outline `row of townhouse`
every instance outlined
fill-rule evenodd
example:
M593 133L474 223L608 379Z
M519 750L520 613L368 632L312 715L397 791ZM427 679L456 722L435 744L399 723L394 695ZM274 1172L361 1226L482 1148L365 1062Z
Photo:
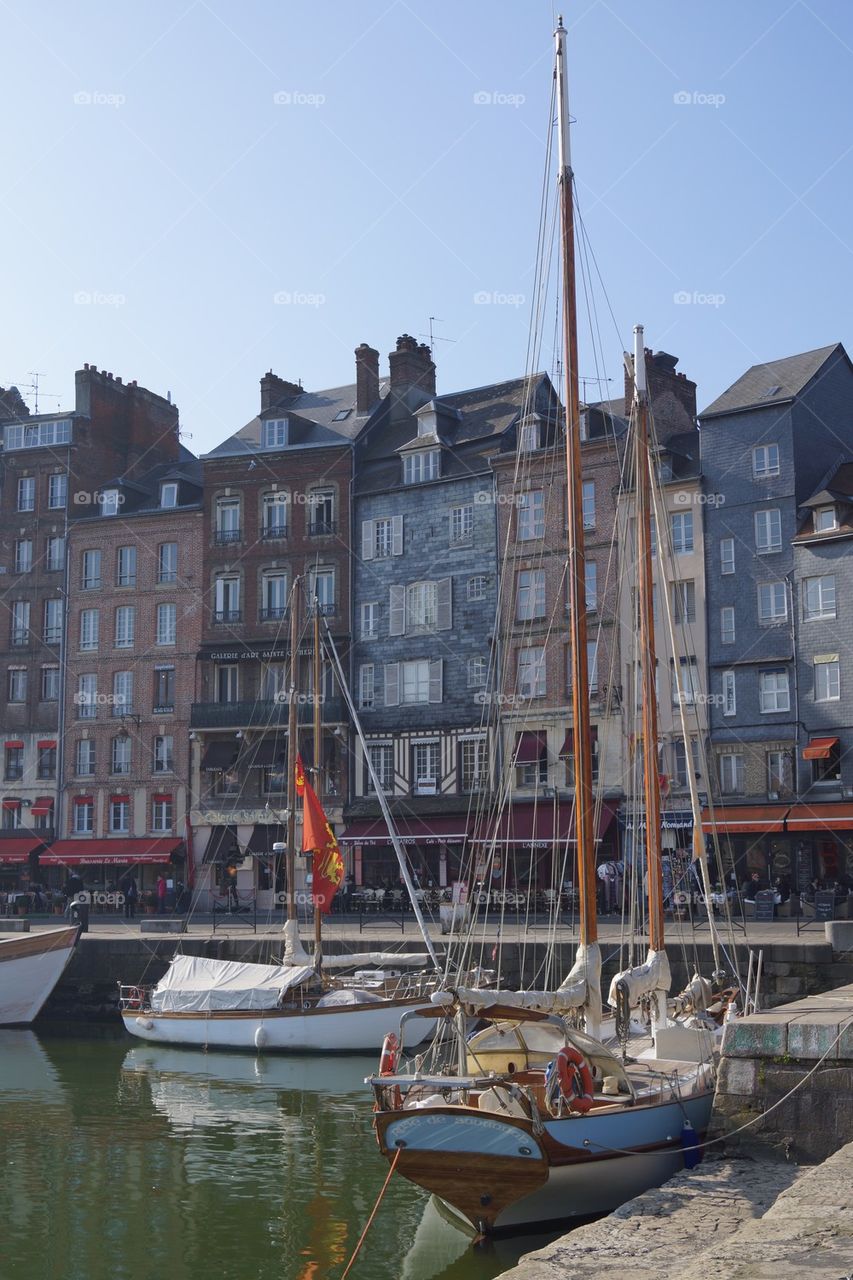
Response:
M573 770L568 652L567 515L563 410L549 376L540 374L439 396L431 350L404 333L380 376L378 351L361 343L352 384L313 392L269 372L261 379L259 413L205 457L196 460L180 443L177 410L168 400L88 366L78 373L73 413L31 417L6 394L0 508L5 626L0 636L5 685L0 884L62 876L73 866L104 885L134 865L143 886L167 863L202 895L216 894L226 863L237 864L239 888L269 908L283 892L282 867L272 851L286 823L291 618L295 611L298 743L358 884L397 883L395 863L375 789L382 787L420 882L448 885L468 866L476 879L544 887L559 873L571 880ZM853 794L844 752L850 714L843 622L845 555L853 529L853 469L845 450L853 383L846 353L835 347L752 369L697 419L696 388L667 353L646 353L659 485L654 561L664 845L687 851L692 840L691 773L735 862L776 874L845 873ZM644 820L638 798L635 523L625 407L633 390L627 381L624 399L584 407L582 453L590 687L599 859L626 856ZM341 659L363 732L358 736L327 656L318 691L312 686L314 613ZM316 761L312 719L319 698L322 730Z

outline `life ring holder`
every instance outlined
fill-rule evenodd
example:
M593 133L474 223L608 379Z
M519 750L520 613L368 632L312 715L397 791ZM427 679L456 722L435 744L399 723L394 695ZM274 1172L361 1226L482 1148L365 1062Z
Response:
M400 1054L400 1041L395 1033L391 1032L384 1037L380 1056L379 1075L383 1076L394 1075L398 1066ZM391 1109L397 1110L402 1109L402 1095L399 1085L394 1085L391 1090Z
M594 1102L594 1083L592 1071L588 1061L581 1051L572 1045L564 1045L556 1057L556 1069L561 1095L566 1102L570 1110L583 1114L589 1112Z
M142 1007L142 993L138 987L134 986L129 988L126 999L125 1008L131 1011L139 1011Z

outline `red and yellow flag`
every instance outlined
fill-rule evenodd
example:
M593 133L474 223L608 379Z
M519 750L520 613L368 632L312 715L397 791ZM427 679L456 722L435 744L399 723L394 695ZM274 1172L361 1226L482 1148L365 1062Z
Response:
M316 909L322 913L328 913L331 909L332 900L343 879L344 866L336 839L318 798L311 785L302 774L302 793L304 798L302 851L313 853L312 880L312 896Z
M304 790L306 781L303 763L301 759L301 754L297 754L295 765L295 783L296 793L298 797L304 796Z

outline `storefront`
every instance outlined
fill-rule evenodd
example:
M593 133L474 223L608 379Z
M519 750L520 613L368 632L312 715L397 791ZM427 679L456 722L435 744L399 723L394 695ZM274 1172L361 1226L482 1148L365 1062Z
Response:
M116 902L108 903L109 896L121 892L123 880L130 876L134 877L142 907L153 905L153 899L144 897L155 893L157 880L162 871L167 880L168 902L172 907L187 884L186 856L184 842L173 837L164 838L113 840L100 839L56 841L38 857L40 879L52 890L62 890L70 879L80 881L84 889L93 893L107 895L107 905L116 906Z
M273 845L286 842L286 825L280 821L242 821L249 818L270 817L265 811L234 811L231 821L209 827L196 877L196 900L205 909L210 909L218 899L225 897L229 868L235 868L237 890L240 901L245 904L256 903L258 911L268 911L284 905L286 888L286 861L283 855L275 853ZM304 870L300 871L301 857L297 862L297 892L304 879Z
M573 803L555 798L535 801L516 801L495 820L480 822L473 840L474 849L473 882L491 890L510 889L541 891L577 883L576 846ZM598 808L595 838L597 863L618 856L616 836L614 802L603 801Z
M444 888L458 880L462 872L465 845L468 838L468 815L437 815L421 818L412 817L395 822L395 830L405 850L409 870L416 884L423 888ZM352 822L339 839L347 874L352 874L355 887L380 888L398 887L401 882L400 870L385 820L381 817Z
M805 891L814 878L828 886L837 881L850 887L853 883L853 803L828 802L824 804L799 804L791 807L786 818L786 827L790 849L790 861L793 869L792 887Z
M38 853L44 846L42 841L34 834L22 835L20 832L13 836L0 836L0 893L6 894L28 890L30 883L38 883Z
M702 809L702 833L718 843L724 876L733 872L739 887L754 873L758 872L763 882L769 886L781 877L789 877L793 888L799 887L799 878L792 838L785 825L790 805L756 805L718 806ZM710 859L712 881L716 873L714 861ZM802 887L806 886L811 877L809 870ZM805 863L800 870L805 875Z

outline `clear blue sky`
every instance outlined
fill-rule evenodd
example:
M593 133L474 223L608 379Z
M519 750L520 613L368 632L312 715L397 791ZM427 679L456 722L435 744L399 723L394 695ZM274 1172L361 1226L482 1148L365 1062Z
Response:
M6 123L0 202L4 318L0 384L40 371L43 390L73 406L73 371L87 361L175 398L191 448L202 453L241 425L258 409L258 379L267 368L316 388L352 380L354 346L367 340L386 356L399 332L426 333L430 314L442 318L436 352L440 392L518 375L524 368L529 307L474 301L477 294L530 296L552 64L551 0L313 0L155 0L138 6L98 0L9 0L4 5L2 103ZM750 364L848 338L853 291L853 6L846 0L719 0L709 5L673 0L573 0L563 6L570 32L575 168L588 231L623 339L640 319L650 345L676 353L705 405ZM607 365L620 391L620 341L610 323L603 327Z

